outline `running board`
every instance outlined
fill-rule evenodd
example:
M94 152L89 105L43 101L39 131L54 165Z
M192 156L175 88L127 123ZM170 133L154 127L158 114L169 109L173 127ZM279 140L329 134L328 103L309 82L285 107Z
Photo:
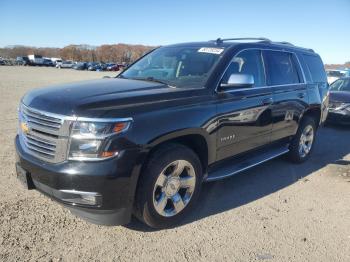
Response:
M233 161L225 161L226 163L222 165L214 167L209 169L208 176L205 181L208 182L223 179L237 174L248 169L270 160L280 156L289 152L288 146L282 146L284 147L278 146L280 147L274 147L270 149L260 150L253 154L248 157L246 156L242 156L232 160Z

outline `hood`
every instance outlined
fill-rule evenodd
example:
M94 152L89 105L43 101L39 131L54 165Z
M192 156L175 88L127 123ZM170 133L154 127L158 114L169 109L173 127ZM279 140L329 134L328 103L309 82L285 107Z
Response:
M72 115L92 117L99 117L106 116L112 111L117 109L119 117L124 114L123 110L132 108L136 109L146 105L168 102L174 100L186 98L189 99L194 91L193 89L173 88L164 84L147 81L136 80L116 78L107 78L103 79L73 83L43 88L36 89L28 93L23 97L22 102L26 105L33 108L44 111L64 115ZM189 94L182 94L186 92Z
M330 91L330 102L335 102L350 103L350 92L346 91Z

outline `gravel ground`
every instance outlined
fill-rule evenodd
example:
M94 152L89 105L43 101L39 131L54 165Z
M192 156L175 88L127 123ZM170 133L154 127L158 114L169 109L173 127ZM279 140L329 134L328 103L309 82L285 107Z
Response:
M319 130L318 138L312 158L306 163L299 165L291 164L282 158L274 160L229 179L204 185L201 199L192 215L183 225L173 229L157 231L152 231L136 221L125 227L105 227L93 225L73 216L66 209L35 191L25 191L15 177L13 140L16 134L17 122L17 106L21 97L25 92L34 88L51 84L98 78L107 74L99 72L86 72L49 68L23 67L9 67L1 66L0 71L0 157L1 164L0 200L0 261L125 261L129 260L140 261L223 261L350 261L350 128L328 127Z

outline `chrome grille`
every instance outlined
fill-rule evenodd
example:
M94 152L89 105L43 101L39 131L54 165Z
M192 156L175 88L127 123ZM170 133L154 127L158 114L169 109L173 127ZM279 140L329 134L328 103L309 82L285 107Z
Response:
M33 129L44 132L49 132L49 134L58 135L58 133L63 123L63 119L61 119L57 117L50 116L46 113L36 110L31 109L25 106L22 106L22 112L21 110L22 116L26 121L29 126Z
M41 139L38 137L31 135L25 135L24 137L23 135L23 140L28 149L29 149L46 157L49 158L53 159L55 157L56 147L56 142L52 142L45 140Z
M58 115L30 108L22 104L19 110L19 136L22 147L28 153L42 160L53 163L58 163L64 161L67 156L68 140L71 121L70 121L68 117Z

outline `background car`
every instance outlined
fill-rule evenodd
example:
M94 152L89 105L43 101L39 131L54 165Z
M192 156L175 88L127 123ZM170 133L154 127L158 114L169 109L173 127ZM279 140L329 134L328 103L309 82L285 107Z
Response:
M53 62L56 67L57 67L58 64L62 64L62 60L58 59L54 61Z
M107 68L105 69L108 71L110 71L110 68L114 66L116 64L114 63L106 63Z
M342 78L335 81L330 87L329 110L327 121L332 123L343 124L350 124L350 77L345 77L347 78Z
M88 70L91 71L103 71L107 70L107 64L102 63L98 63L92 62L94 63L90 63L89 67L88 65Z
M327 76L327 80L329 84L331 84L338 79L341 78L350 76L350 71L346 70L332 69L328 69L327 71L326 69Z
M97 62L90 62L89 64L88 62L87 69L89 71L96 71L96 68L98 64Z
M49 67L53 66L52 67L54 66L53 62L49 59L44 59L43 64L45 66L51 66Z
M72 68L74 64L73 61L62 61L61 63L57 63L56 66L56 68L60 68L58 69L65 68Z
M26 56L20 56L16 58L16 65L21 65L25 66L27 65L31 65L31 63L28 57Z
M109 68L108 70L111 71L119 71L124 69L126 67L122 64L116 64L110 67Z
M85 62L81 62L74 64L72 67L73 69L78 70L86 70L87 68L87 63Z
M106 71L108 66L108 64L102 63L100 63L99 66L100 67L96 70L99 71Z

